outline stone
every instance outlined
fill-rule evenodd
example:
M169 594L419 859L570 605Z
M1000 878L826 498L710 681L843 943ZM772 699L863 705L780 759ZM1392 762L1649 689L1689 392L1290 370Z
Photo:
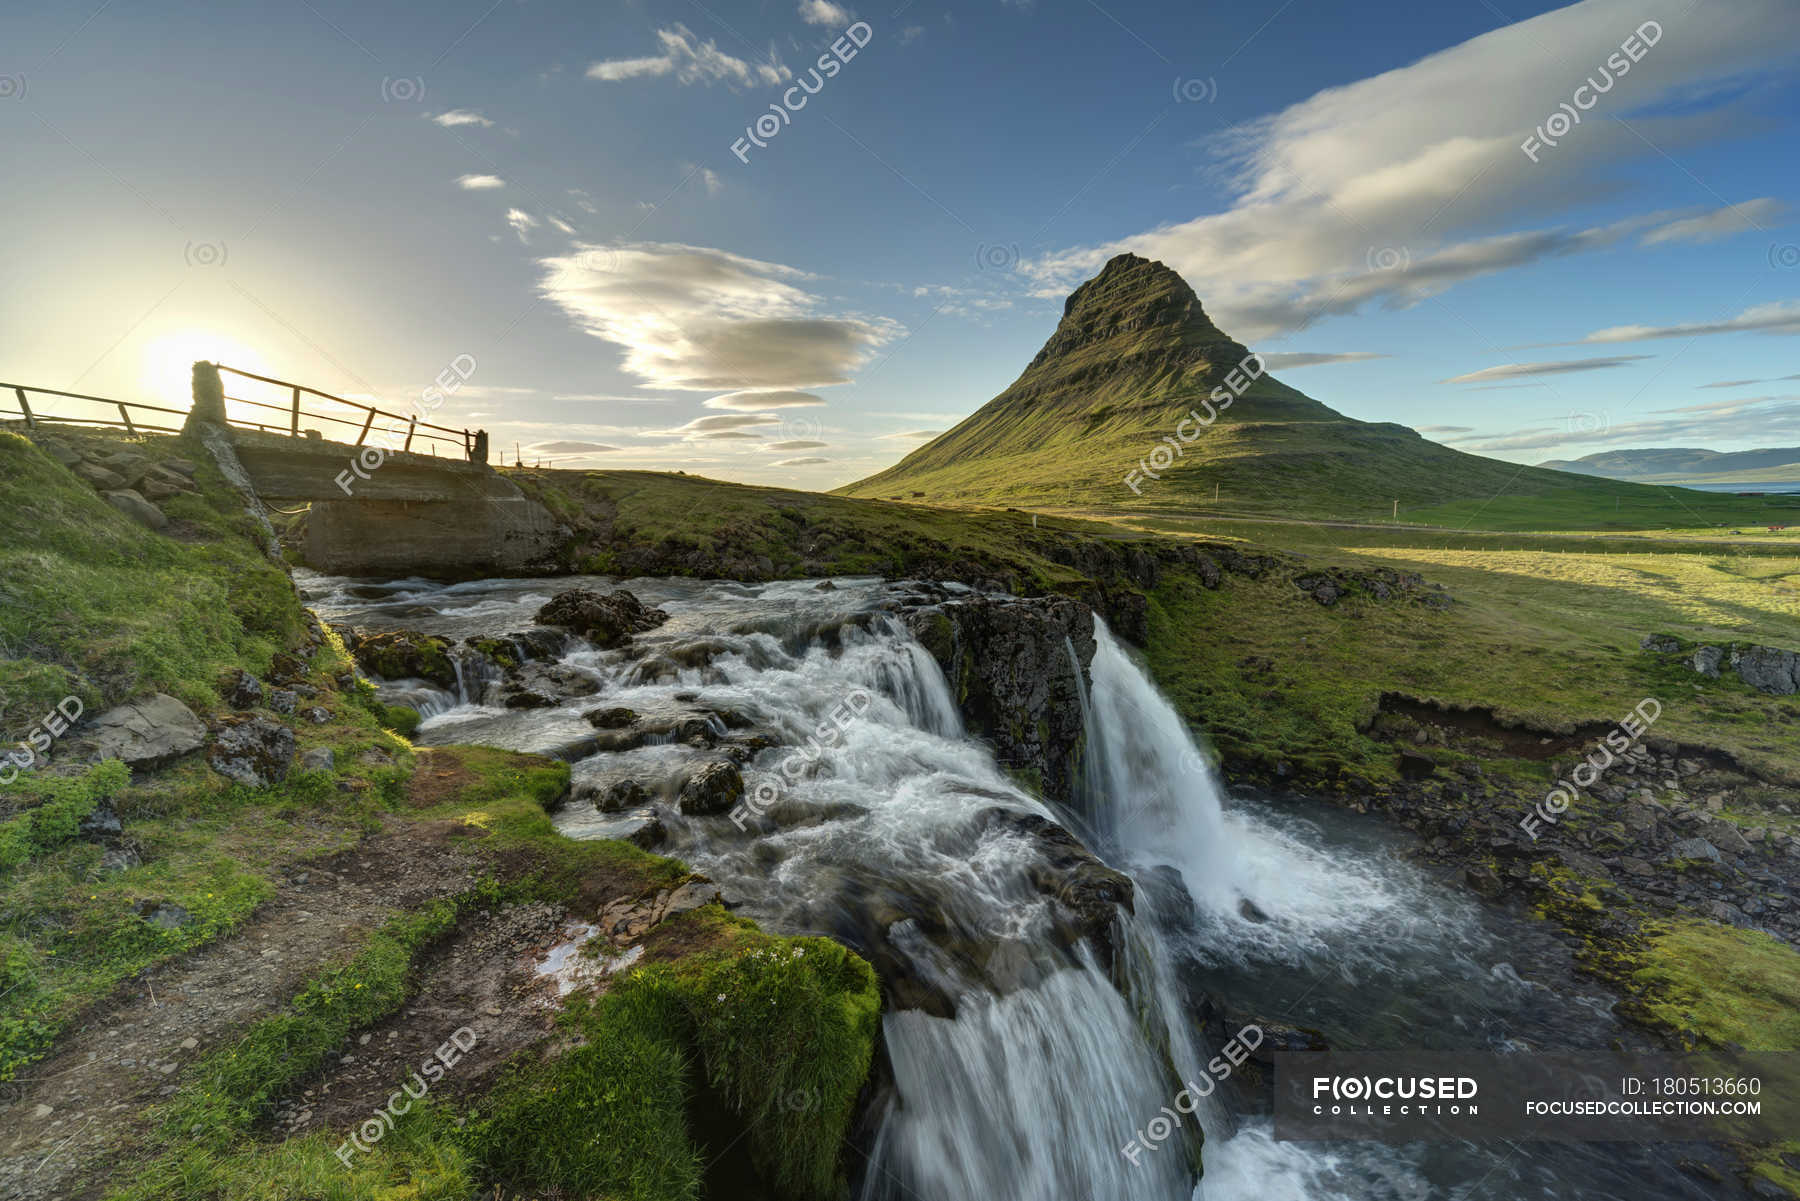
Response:
M668 614L659 609L646 606L631 592L621 589L605 594L579 588L565 591L556 595L536 613L534 620L541 624L566 626L602 648L622 646L633 634L655 628L668 620Z
M599 729L622 729L630 727L639 720L639 715L636 711L623 707L613 707L593 710L583 715L589 723Z
M707 763L692 771L683 781L678 792L677 805L680 812L688 816L711 816L726 812L741 800L745 790L741 773L735 764L726 759Z
M229 705L236 709L249 709L258 706L262 701L264 689L261 683L254 675L240 669L228 677L220 692Z
M1714 820L1702 827L1701 832L1706 840L1713 844L1719 850L1727 854L1738 855L1749 854L1752 849L1750 844L1743 836L1738 827L1728 821Z
M116 837L122 833L122 822L108 803L101 802L86 816L82 818L78 824L78 832L85 837L94 838Z
M1697 648L1690 661L1691 669L1704 676L1716 679L1720 674L1720 668L1726 657L1726 653L1723 648L1708 645Z
M1745 913L1735 905L1715 899L1702 903L1701 910L1705 915L1719 922L1736 926L1749 926L1751 922Z
M1399 753L1398 768L1403 778L1411 780L1422 780L1434 775L1437 769L1437 763L1429 756L1413 750L1403 750Z
M357 662L364 670L385 680L416 678L429 681L446 689L458 688L457 670L450 656L451 644L448 639L405 630L369 633L358 640L354 653Z
M285 779L296 753L296 739L293 731L285 725L264 718L225 718L208 749L208 763L216 771L237 783L254 788L262 788Z
M271 689L268 694L268 707L275 712L286 715L292 714L296 707L298 699L297 695L292 689Z
M205 742L205 726L181 701L159 692L107 710L82 728L76 743L89 761L119 759L135 770L147 770L160 767L200 748Z
M1678 841L1671 845L1665 857L1672 860L1691 859L1704 859L1716 862L1722 861L1720 853L1713 844L1702 838L1689 838Z
M128 482L124 477L106 467L96 463L80 462L72 468L75 474L99 490L108 491L124 489Z
M327 724L331 718L331 711L321 706L311 706L300 711L298 715L312 724L319 725Z
M149 924L160 929L171 930L183 928L193 921L192 915L184 908L170 902L154 902L146 900L138 902L134 908Z
M592 828L592 837L614 839L628 842L644 850L650 850L661 844L667 834L659 815L652 809L641 809L620 814Z
M169 519L154 505L137 492L128 490L104 491L102 495L113 507L147 528L157 531L165 530Z
M1680 640L1668 635L1649 634L1643 637L1640 643L1641 649L1655 653L1666 654L1671 654L1680 652L1682 648Z
M306 751L300 758L300 768L304 771L330 771L334 769L335 763L335 753L330 747L321 747Z
M594 797L594 807L601 812L613 813L644 806L653 798L642 783L634 779L613 780L600 789Z
M1760 691L1774 695L1792 695L1800 690L1800 653L1763 646L1750 646L1734 650L1731 657L1732 665L1743 682Z

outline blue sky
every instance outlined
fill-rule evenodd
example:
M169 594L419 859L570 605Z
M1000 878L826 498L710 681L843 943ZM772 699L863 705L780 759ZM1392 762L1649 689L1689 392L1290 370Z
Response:
M565 464L674 468L754 482L829 488L877 470L1003 390L1052 331L1065 293L1121 249L1158 257L1186 275L1222 328L1273 358L1276 374L1352 417L1403 422L1451 444L1529 463L1616 447L1800 445L1800 232L1793 137L1800 7L1786 0L1588 0L1575 6L1298 0L1206 7L1135 0L695 3L463 2L86 0L0 13L0 143L8 169L0 225L0 378L179 405L186 360L206 356L405 409L455 360L475 368L436 416Z

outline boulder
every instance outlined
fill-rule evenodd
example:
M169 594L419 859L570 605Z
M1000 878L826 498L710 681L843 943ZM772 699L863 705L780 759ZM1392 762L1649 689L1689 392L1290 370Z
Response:
M595 793L593 802L596 809L601 812L615 813L648 805L652 798L649 791L640 781L633 779L623 779L608 782Z
M1752 846L1736 825L1730 822L1714 818L1700 829L1705 839L1723 853L1734 855L1745 855L1751 852Z
M622 729L630 727L639 720L639 715L636 711L623 707L609 707L590 711L583 715L589 723L599 729Z
M1691 660L1692 669L1699 674L1712 678L1718 678L1721 665L1727 653L1721 648L1716 646L1701 646L1695 650Z
M154 505L137 492L127 489L102 492L103 498L115 508L147 528L158 531L165 529L169 519Z
M1751 646L1734 650L1731 657L1732 665L1743 682L1760 691L1775 695L1792 695L1800 690L1800 653L1766 646Z
M363 635L357 641L354 653L357 662L365 671L388 680L414 678L427 680L448 690L458 686L455 666L449 655L452 645L448 639L405 630L396 630Z
M268 694L268 707L275 712L286 715L294 713L298 700L297 693L290 689L271 689Z
M159 929L170 930L182 929L193 922L192 915L183 907L170 902L161 902L139 901L135 908L139 915L151 925Z
M240 669L231 675L221 689L222 694L227 702L235 709L248 709L257 707L262 702L263 686L254 675Z
M82 729L78 742L89 760L119 759L134 769L145 770L156 768L198 749L204 744L206 731L201 721L181 701L159 692L121 705L100 714Z
M541 624L563 626L572 629L600 647L614 647L626 643L633 634L655 628L668 620L668 614L659 609L646 606L631 592L621 589L605 594L586 589L571 589L558 594L537 612L534 619Z
M233 717L224 719L208 751L208 762L214 770L234 781L249 787L262 788L285 779L296 753L296 739L293 731L285 725L261 718Z
M719 760L706 763L688 774L681 784L678 794L677 807L686 816L713 816L728 811L742 799L745 789L741 772L735 764L727 760Z
M106 467L96 463L78 462L73 468L73 473L97 489L105 491L124 489L128 481L122 476Z
M335 766L335 753L330 747L319 747L305 752L300 758L300 768L304 771L332 771Z
M1719 863L1722 858L1718 849L1710 842L1702 838L1689 838L1678 841L1671 845L1665 857L1672 860L1691 859L1697 860L1704 859Z

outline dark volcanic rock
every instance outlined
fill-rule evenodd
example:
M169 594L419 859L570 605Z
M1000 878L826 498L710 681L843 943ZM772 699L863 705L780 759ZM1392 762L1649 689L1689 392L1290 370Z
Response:
M1072 938L1091 938L1110 952L1112 924L1119 911L1133 912L1135 889L1130 877L1107 866L1061 826L1040 815L995 807L980 814L984 826L1002 825L1030 838L1040 856L1029 871L1033 886L1059 903L1066 935Z
M237 709L251 709L261 703L263 692L262 684L251 674L240 669L233 673L222 690L227 703Z
M692 771L681 785L678 796L678 809L686 816L710 816L725 812L733 807L744 795L744 783L738 767L727 759L708 763Z
M447 689L457 688L456 669L449 655L451 644L446 638L401 630L360 635L354 649L355 659L365 671L389 680L412 678L424 679Z
M585 589L571 589L557 595L537 612L535 619L538 623L568 627L601 647L614 647L627 642L632 634L655 628L668 620L668 614L659 609L646 606L632 593L623 589L604 594Z
M991 743L1001 764L1037 780L1045 796L1065 803L1073 799L1085 738L1081 701L1095 647L1092 609L1083 603L1061 597L1022 599L975 597L907 614L907 624L945 672L971 734Z
M260 788L285 779L296 753L296 739L293 731L285 725L259 718L232 717L224 719L207 753L209 765L216 771L237 783Z

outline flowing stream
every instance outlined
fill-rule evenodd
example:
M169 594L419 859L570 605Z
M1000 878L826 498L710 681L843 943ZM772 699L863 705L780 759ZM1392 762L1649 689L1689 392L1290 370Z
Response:
M1101 625L1090 670L1085 786L1067 811L1027 793L965 729L942 672L895 614L928 590L875 580L744 585L720 581L631 580L628 587L672 619L616 651L569 638L555 659L562 681L585 694L528 710L499 705L497 678L463 655L455 694L420 681L384 681L383 697L421 709L421 743L478 742L570 758L578 797L556 819L571 838L620 836L642 818L601 813L583 799L623 779L647 783L668 853L710 876L733 905L774 931L836 936L875 962L891 1000L883 1031L894 1078L858 1157L859 1201L1129 1201L1578 1197L1638 1201L1724 1195L1678 1166L1676 1151L1615 1145L1276 1143L1270 1123L1222 1086L1200 1105L1206 1175L1196 1189L1181 1134L1127 1156L1124 1149L1213 1056L1194 1016L1208 998L1246 1016L1319 1031L1337 1049L1494 1049L1600 1047L1631 1036L1574 980L1566 950L1539 925L1505 916L1439 884L1404 859L1405 839L1370 820L1325 807L1227 796L1184 723L1121 644ZM333 623L493 638L532 629L531 616L556 590L617 585L602 579L370 582L297 573L309 603ZM1114 927L1109 963L1091 941L1070 938L1041 882L1042 851L1032 819L1050 819L1135 882L1135 912ZM754 732L743 773L750 794L735 817L687 818L658 801L658 790L734 733ZM586 711L622 707L677 731L625 749L596 751Z

